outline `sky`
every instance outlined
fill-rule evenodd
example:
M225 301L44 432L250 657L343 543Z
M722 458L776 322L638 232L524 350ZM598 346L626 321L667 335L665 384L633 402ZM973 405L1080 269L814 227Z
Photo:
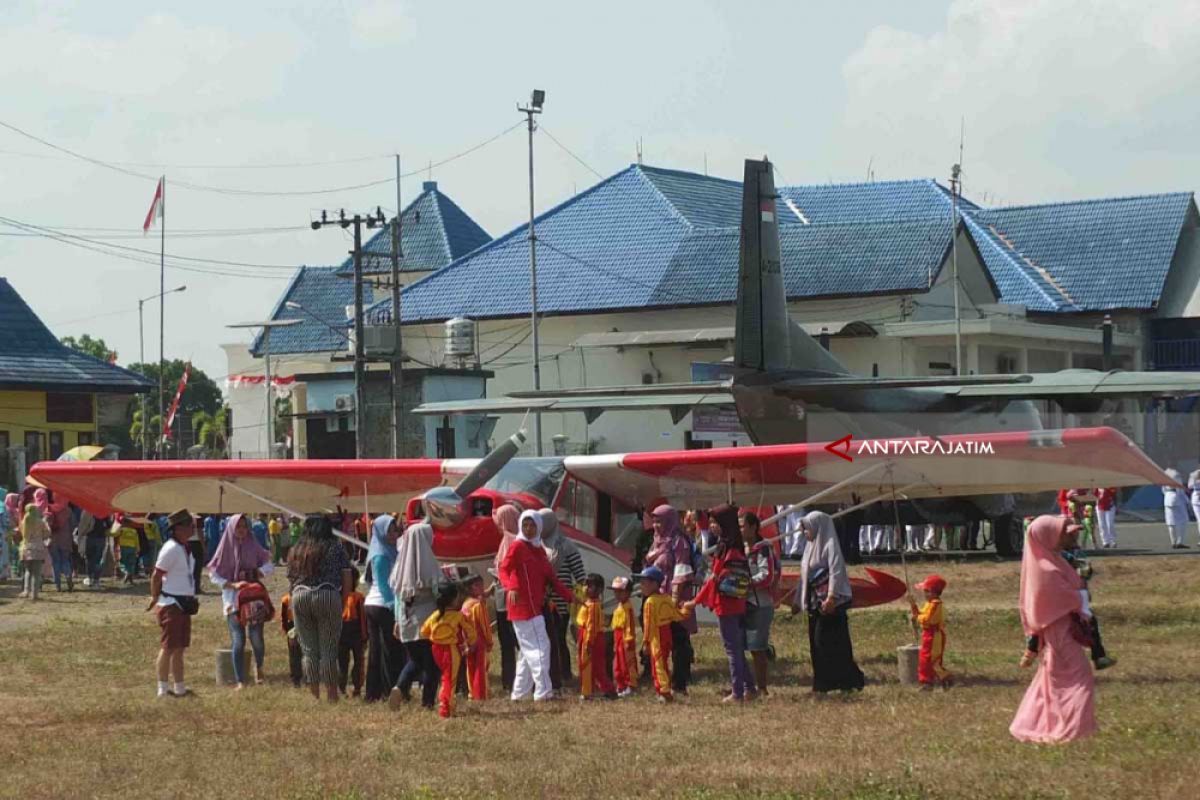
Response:
M297 265L340 263L352 243L341 229L310 230L307 223L323 209L396 211L393 153L401 155L405 205L430 177L495 237L519 225L528 213L526 138L518 127L467 155L428 169L521 123L516 107L536 87L547 92L536 148L536 208L543 211L634 162L639 140L647 164L739 179L743 158L769 155L786 184L936 177L944 182L963 142L963 192L978 203L1002 205L1195 189L1199 185L1200 3L1054 0L884 2L610 2L602 4L392 0L120 4L11 0L0 10L0 74L6 93L0 113L0 276L7 278L57 335L99 335L128 363L138 360L138 299L157 293L159 236L140 233L160 173L167 179L166 251L190 259L167 267L167 287L188 286L167 298L166 356L191 360L221 383L227 371L222 342L249 341L249 333L225 326L267 317ZM157 358L157 306L146 303L147 359ZM73 236L102 241L126 259ZM11 128L87 158L68 155Z

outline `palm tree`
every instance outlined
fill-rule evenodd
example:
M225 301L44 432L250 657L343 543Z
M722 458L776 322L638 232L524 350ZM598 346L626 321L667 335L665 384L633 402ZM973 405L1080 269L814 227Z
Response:
M225 458L228 444L227 434L229 408L223 405L215 414L210 414L201 410L192 416L192 428L195 433L197 444L204 446L214 457Z
M156 414L149 417L149 427L147 428L143 425L141 409L135 409L133 413L133 420L129 432L130 437L136 447L140 450L143 437L145 438L145 448L147 452L155 452L155 433L161 430L161 416Z

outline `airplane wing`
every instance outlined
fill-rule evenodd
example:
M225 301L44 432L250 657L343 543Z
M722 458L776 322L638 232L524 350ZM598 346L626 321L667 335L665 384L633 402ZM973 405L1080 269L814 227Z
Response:
M1130 440L1113 428L1100 427L1063 430L861 440L835 444L813 443L697 450L566 457L565 466L573 476L636 507L663 500L685 507L702 508L732 500L741 505L792 504L810 500L823 503L852 502L888 496L893 487L908 497L941 497L1040 492L1064 486L1097 486L1168 485L1174 482Z
M966 385L951 393L963 397L986 396L1013 396L1033 398L1049 398L1062 395L1081 394L1150 397L1183 396L1200 394L1200 373L1155 371L1128 372L1119 370L1101 371L1079 369L1029 375L1030 380L1024 383L993 385Z
M728 386L721 384L714 386L697 384L695 390L689 389L685 383L670 392L639 392L625 391L643 387L612 387L593 391L568 390L550 393L515 393L507 397L427 403L415 408L412 412L419 415L434 415L524 413L528 411L559 412L573 411L584 413L591 423L604 411L635 411L655 409L669 409L676 423L697 406L732 405L735 400Z
M164 512L183 507L198 513L233 511L248 513L276 513L281 506L305 512L341 507L351 511L402 511L409 498L467 473L474 462L468 460L412 459L404 460L290 460L216 461L148 461L38 462L30 472L36 480L92 512L107 515L113 511ZM274 504L264 503L253 495L270 499Z

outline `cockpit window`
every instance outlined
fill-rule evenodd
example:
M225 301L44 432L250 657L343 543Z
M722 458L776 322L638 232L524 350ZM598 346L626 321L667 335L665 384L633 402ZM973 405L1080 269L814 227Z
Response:
M526 493L535 496L546 506L551 505L566 472L562 458L519 458L511 461L506 465L486 484L488 488L505 493Z

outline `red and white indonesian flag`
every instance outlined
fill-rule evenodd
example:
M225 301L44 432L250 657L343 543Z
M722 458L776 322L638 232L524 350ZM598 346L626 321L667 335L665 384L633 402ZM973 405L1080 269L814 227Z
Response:
M146 234L156 221L163 217L164 209L164 191L165 175L159 180L151 206L146 216L143 226L143 233Z
M176 392L165 421L162 434L164 441L169 439L170 435L170 430L180 404L182 395L187 385L190 371L190 362L185 364L185 368L182 375Z

